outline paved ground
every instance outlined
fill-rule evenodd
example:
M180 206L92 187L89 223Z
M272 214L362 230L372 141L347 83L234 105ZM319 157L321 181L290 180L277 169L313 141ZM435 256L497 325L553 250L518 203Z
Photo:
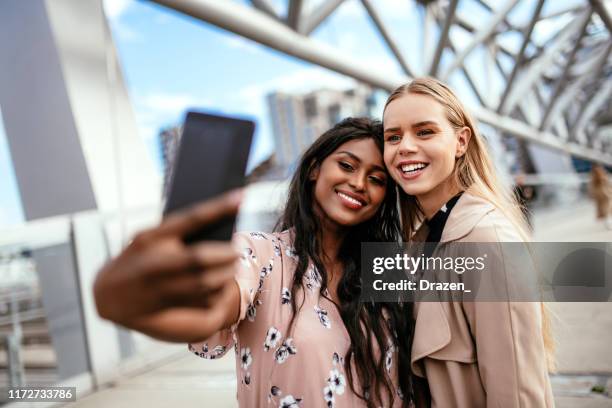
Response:
M113 387L96 392L74 403L66 405L66 407L93 408L132 408L136 407L159 408L173 407L178 408L202 408L207 407L222 408L237 407L235 400L236 388L233 352L229 352L227 356L218 360L203 360L188 352L185 347L185 352L177 355L173 361L162 365L148 372L129 378L121 380Z
M595 408L612 407L612 303L549 303L553 316L554 330L557 346L558 374L552 377L553 386L558 408L578 407ZM608 230L603 223L596 221L594 217L595 212L593 204L588 201L553 211L542 211L534 213L534 240L548 242L568 241L573 242L589 241L598 242L612 242L612 231Z
M582 407L589 408L612 407L612 303L557 303L549 305L554 315L555 332L558 345L559 372L552 379L558 408ZM166 407L235 407L235 385L233 352L221 360L211 361L199 359L186 351L173 361L162 365L150 371L133 377L120 380L115 386L95 393L68 406L86 408L109 407L136 407L145 406L149 408ZM590 203L582 203L567 208L550 211L536 212L535 217L535 239L541 241L589 241L612 242L612 232L594 221L593 215L594 211Z

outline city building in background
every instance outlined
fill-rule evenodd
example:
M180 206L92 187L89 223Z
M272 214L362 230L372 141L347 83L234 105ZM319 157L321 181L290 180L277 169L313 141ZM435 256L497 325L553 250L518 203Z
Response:
M375 104L371 87L360 85L353 89L343 90L320 89L304 94L292 94L281 92L275 92L268 95L267 99L275 145L274 161L276 165L286 170L285 175L290 174L300 156L320 135L342 119L351 116L374 116L372 111Z
M160 156L162 161L163 179L163 195L165 198L170 180L175 157L178 151L178 147L180 142L181 128L180 126L173 126L163 129L159 134L159 142Z

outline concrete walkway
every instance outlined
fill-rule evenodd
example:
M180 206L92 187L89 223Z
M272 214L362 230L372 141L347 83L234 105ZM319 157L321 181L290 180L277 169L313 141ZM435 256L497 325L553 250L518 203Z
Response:
M157 408L202 408L206 407L222 408L237 407L236 398L236 385L234 352L230 351L224 358L217 360L204 360L189 352L186 347L184 353L176 354L174 358L161 364L157 367L151 370L129 378L119 379L117 383L110 387L96 392L74 403L69 404L65 407L94 408L132 408L136 407Z
M593 408L612 407L612 303L557 303L549 305L553 313L559 369L552 379L557 407L562 408L578 407ZM113 386L90 395L68 406L84 408L111 407L117 408L128 407L236 407L235 392L234 358L231 352L223 359L210 361L197 358L185 349L185 353L177 355L175 359L134 377L121 379ZM534 214L535 240L552 242L565 241L587 241L612 242L612 232L594 220L594 210L591 203L584 202L552 211L538 211Z
M558 408L582 407L595 408L612 407L612 302L608 303L550 303L549 307L552 313L557 350L558 373L551 378ZM552 211L543 210L534 212L534 240L544 242L580 242L584 241L599 242L612 242L612 231L608 230L603 223L595 220L595 209L593 203L585 201L574 205Z

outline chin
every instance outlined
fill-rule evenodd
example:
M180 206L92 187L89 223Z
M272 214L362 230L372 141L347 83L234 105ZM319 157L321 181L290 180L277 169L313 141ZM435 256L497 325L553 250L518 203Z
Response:
M334 216L330 217L331 220L338 225L344 227L351 227L357 225L363 221L362 219L352 216L348 216L341 214L335 214Z
M405 193L412 196L416 196L424 194L428 192L429 190L428 186L424 185L421 183L414 183L410 184L406 183L405 184L401 184L400 186Z

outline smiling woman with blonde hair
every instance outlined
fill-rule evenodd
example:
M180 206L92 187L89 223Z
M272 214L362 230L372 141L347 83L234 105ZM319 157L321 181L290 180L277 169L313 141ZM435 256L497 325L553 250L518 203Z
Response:
M419 78L396 89L388 98L384 112L384 160L390 174L399 185L404 237L406 241L423 241L444 244L455 242L529 242L528 228L519 206L509 188L500 182L486 148L485 141L478 132L474 122L454 93L444 84L432 78ZM544 304L535 302L422 302L415 305L416 324L411 359L414 373L425 380L419 387L417 406L452 407L548 407L554 405L548 374L553 365L553 343Z

